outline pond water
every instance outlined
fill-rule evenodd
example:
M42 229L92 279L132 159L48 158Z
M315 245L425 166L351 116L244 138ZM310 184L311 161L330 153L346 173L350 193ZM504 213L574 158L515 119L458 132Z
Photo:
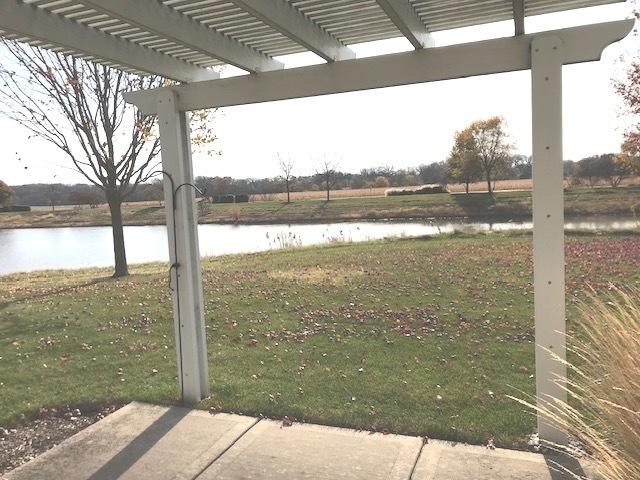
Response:
M201 256L209 256L236 253L254 252L293 246L320 244L341 241L350 241L354 242L391 237L435 235L459 230L472 233L476 232L532 229L531 221L497 222L492 223L463 220L439 221L389 221L310 224L232 225L199 225L199 232ZM113 264L112 240L110 227L70 227L60 228L10 229L0 230L0 274L41 269L74 268L108 266ZM127 226L125 230L125 241L129 263L137 263L168 260L168 253L166 230L164 226ZM632 218L607 216L575 218L568 220L565 225L567 230L597 230L604 231L640 229L638 221Z

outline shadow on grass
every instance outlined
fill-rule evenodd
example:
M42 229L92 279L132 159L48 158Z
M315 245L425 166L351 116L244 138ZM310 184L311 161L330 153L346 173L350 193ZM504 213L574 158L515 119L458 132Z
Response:
M465 210L475 211L480 210L485 210L491 207L495 204L495 198L491 195L485 192L472 192L468 194L464 193L455 193L450 195L452 200L461 208Z

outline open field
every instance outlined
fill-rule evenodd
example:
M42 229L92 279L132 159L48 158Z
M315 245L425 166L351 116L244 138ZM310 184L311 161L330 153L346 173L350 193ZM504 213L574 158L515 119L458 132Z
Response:
M446 218L463 217L485 219L517 219L531 217L531 191L526 191L496 192L493 198L485 194L441 194L351 198L337 199L329 202L318 200L295 201L289 204L278 201L253 202L241 204L212 204L200 202L199 223L286 223L392 219ZM618 188L574 188L565 193L565 212L567 216L576 215L633 214L640 206L640 187ZM86 208L73 210L45 211L0 214L0 228L110 225L110 216L106 206L92 209ZM158 202L145 202L141 204L127 204L122 208L125 225L140 225L163 224L165 219L164 207Z
M534 428L534 417L504 395L534 393L531 236L493 234L384 241L211 258L203 262L206 319L212 394L200 407L329 424L483 443L493 437L498 445L523 447ZM0 425L5 426L36 414L40 408L68 404L82 408L139 400L169 404L177 399L176 362L166 264L134 265L132 277L119 280L108 279L109 270L52 271L0 277ZM567 242L567 282L569 326L576 314L574 302L582 297L588 285L603 292L610 281L620 285L640 284L640 235L572 235Z
M333 199L344 198L377 197L383 197L388 188L381 188L371 187L373 188L349 189L344 189L332 191L330 195ZM312 200L326 200L326 190L315 191L290 192L291 201ZM251 195L249 200L253 202L264 201L286 201L287 196L286 193L275 193L277 194L259 195Z

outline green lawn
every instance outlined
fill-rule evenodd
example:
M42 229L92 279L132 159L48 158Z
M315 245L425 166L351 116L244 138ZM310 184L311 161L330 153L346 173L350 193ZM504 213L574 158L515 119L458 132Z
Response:
M201 407L322 423L482 443L492 437L502 446L523 446L534 427L534 417L505 395L534 393L533 333L530 236L494 234L371 242L213 258L203 262L207 328L212 396ZM166 266L154 264L133 267L133 276L120 281L107 278L108 270L30 273L0 277L0 425L6 425L37 412L39 407L72 404L80 407L138 400L170 404L177 398L176 364ZM575 300L582 297L587 283L604 292L609 281L624 285L640 282L640 235L580 235L567 238L569 317L575 317Z
M321 200L305 200L288 203L277 201L268 201L239 204L200 204L199 223L273 223L334 221L338 220L408 218L456 217L514 219L531 217L531 191L508 191L496 193L493 198L485 194L443 194L348 198L332 200L328 202ZM640 208L640 187L622 187L618 188L574 188L565 193L565 211L567 215L617 214L630 215ZM60 209L54 212L41 210L23 213L0 213L0 228L60 226L110 225L109 210L103 206L98 208ZM165 208L158 204L126 205L123 211L124 223L131 225L160 224L165 222Z

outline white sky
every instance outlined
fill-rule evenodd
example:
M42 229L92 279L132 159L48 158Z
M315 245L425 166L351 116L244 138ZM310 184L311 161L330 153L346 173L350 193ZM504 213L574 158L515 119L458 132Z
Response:
M454 132L474 120L494 115L504 115L518 152L529 155L531 151L530 71L512 73L295 100L226 108L217 112L215 126L221 155L212 157L196 152L194 156L194 175L246 177L264 177L278 175L277 153L291 156L295 162L295 174L313 173L314 158L327 154L339 157L341 170L355 172L366 167L389 165L400 168L443 160L450 149ZM620 102L612 88L612 78L625 70L619 56L638 50L638 37L632 37L608 48L600 62L564 67L564 150L566 159L578 159L593 154L617 151L628 119L621 117ZM0 178L11 185L42 182L87 183L70 168L68 160L42 140L27 139L28 133L7 119L0 119L0 156L2 163ZM631 8L627 3L526 18L527 33L584 24L629 18ZM514 34L512 21L433 34L438 46ZM359 57L409 50L410 46L404 38L352 46ZM289 66L305 65L316 61L311 53L280 58ZM231 67L224 75L234 75Z

